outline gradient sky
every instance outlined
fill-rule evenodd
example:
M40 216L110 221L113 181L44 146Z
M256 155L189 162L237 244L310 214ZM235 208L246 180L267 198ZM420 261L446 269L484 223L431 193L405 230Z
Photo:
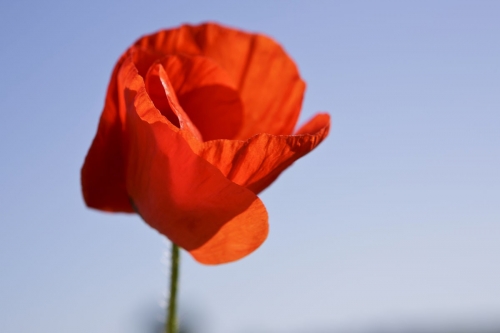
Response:
M79 171L96 129L112 67L121 53L141 35L187 22L197 23L209 20L268 35L280 42L296 62L307 85L301 123L318 111L328 111L333 119L331 135L319 148L295 164L261 195L270 215L270 237L253 255L236 263L214 267L202 266L183 253L181 277L181 319L199 328L200 333L311 332L421 326L495 324L500 312L500 1L240 1L20 0L0 2L0 203L0 332L11 333L53 332L60 333L151 333L161 318L167 267L161 260L169 246L165 239L135 216L97 212L86 208L80 192Z

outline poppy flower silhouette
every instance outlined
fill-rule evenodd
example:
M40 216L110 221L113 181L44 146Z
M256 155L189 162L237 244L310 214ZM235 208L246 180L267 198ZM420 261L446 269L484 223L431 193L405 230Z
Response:
M295 64L280 46L270 38L259 34L252 34L210 23L197 26L187 25L142 37L121 56L113 70L97 132L85 160L81 173L82 191L87 206L105 211L137 213L152 227L186 250L198 261L205 264L219 264L237 260L249 254L262 244L268 233L268 215L264 205L257 195L268 186L292 163L312 150L329 134L330 118L328 114L318 114L294 133L306 87Z

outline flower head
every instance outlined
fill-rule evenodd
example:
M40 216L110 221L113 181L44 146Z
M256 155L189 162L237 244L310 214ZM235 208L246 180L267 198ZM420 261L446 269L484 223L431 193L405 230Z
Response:
M328 135L330 120L328 114L319 114L294 133L302 102L305 86L294 63L277 43L263 35L247 33L209 23L197 26L187 25L142 37L121 56L113 71L97 132L82 169L82 189L85 201L89 207L112 212L137 212L152 227L189 252L197 261L208 264L219 264L239 259L255 250L266 239L268 231L267 212L257 194L268 186L292 163L315 148Z

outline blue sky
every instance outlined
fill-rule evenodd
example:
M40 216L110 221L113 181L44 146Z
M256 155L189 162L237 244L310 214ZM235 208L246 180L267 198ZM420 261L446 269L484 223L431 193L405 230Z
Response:
M332 117L331 136L316 150L292 166L261 196L270 214L270 237L258 251L237 263L215 267L202 266L183 253L181 277L181 319L203 328L203 333L308 332L315 330L374 330L381 327L397 327L495 324L500 315L500 202L500 3L496 1L172 1L20 1L0 3L0 153L0 332L134 333L151 331L161 318L167 266L161 262L169 243L135 216L105 214L85 208L80 192L79 171L96 129L111 69L121 53L141 35L187 22L215 21L250 31L265 33L280 42L296 62L307 85L301 123L318 111L328 111Z

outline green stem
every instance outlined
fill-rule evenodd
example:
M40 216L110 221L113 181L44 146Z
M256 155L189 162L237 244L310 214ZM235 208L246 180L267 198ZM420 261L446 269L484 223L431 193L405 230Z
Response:
M171 268L170 287L170 291L168 308L166 324L165 329L165 333L178 333L177 310L177 296L178 288L179 266L179 247L172 242L171 259Z

